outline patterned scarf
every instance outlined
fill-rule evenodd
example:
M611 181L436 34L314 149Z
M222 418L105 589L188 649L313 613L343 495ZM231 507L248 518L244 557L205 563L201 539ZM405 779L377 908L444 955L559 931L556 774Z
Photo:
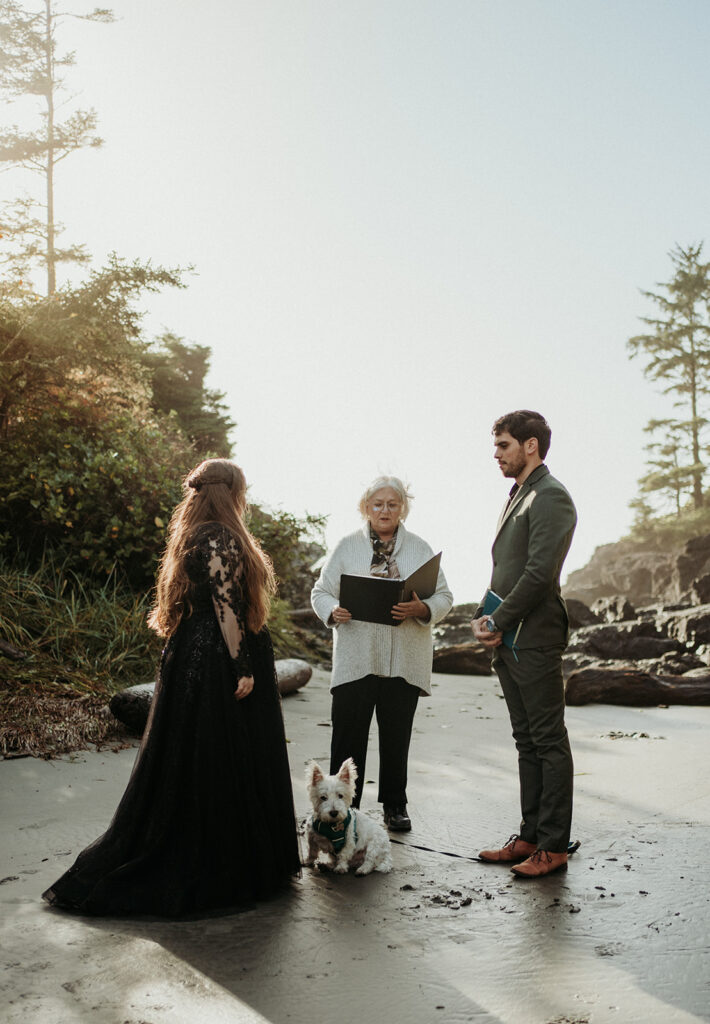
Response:
M370 575L396 579L400 578L398 566L393 556L397 535L397 529L390 540L385 541L381 540L370 524L370 537L373 548L373 553L370 570Z

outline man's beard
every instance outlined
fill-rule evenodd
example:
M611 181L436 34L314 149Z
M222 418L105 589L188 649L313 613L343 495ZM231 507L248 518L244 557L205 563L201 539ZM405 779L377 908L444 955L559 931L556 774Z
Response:
M516 478L525 467L526 461L524 457L520 456L516 461L508 460L505 466L501 465L501 469L505 478Z

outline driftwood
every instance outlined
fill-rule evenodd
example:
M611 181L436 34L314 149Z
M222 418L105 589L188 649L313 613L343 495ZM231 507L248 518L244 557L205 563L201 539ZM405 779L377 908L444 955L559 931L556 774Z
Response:
M288 614L292 622L297 625L301 625L307 628L314 628L327 629L312 608L301 608L299 609L291 609Z
M114 694L109 703L109 708L114 717L123 723L129 731L136 735L141 735L144 731L154 693L155 683L146 683L133 686ZM279 691L282 694L292 693L307 683L312 676L312 668L308 663L300 659L278 659L275 664Z
M706 675L692 678L673 676L659 676L641 670L591 667L577 670L570 675L566 682L565 693L566 703L571 706L579 706L591 703L602 703L638 707L655 706L661 704L710 705L710 669Z

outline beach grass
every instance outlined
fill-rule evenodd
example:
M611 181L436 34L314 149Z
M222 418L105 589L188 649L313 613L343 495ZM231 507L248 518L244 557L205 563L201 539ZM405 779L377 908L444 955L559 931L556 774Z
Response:
M49 554L35 567L0 561L0 638L3 642L3 655L0 659L0 752L5 756L28 754L47 756L85 747L89 743L101 744L125 739L125 732L106 707L111 694L125 687L154 678L162 642L146 625L150 594L135 594L112 575L100 584L89 584Z
M49 552L36 567L18 561L0 560L0 756L14 757L27 755L49 757L89 746L129 742L128 734L107 708L113 693L130 686L154 680L163 642L146 624L153 594L134 592L113 573L100 583L82 578ZM269 624L277 657L325 658L328 652L313 649L317 641L291 624L286 602L275 600Z

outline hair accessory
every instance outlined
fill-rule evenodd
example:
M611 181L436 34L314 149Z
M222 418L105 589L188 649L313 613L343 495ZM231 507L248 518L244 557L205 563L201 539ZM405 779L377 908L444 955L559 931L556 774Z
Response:
M188 486L198 492L200 491L202 485L201 481L193 480L188 481Z

